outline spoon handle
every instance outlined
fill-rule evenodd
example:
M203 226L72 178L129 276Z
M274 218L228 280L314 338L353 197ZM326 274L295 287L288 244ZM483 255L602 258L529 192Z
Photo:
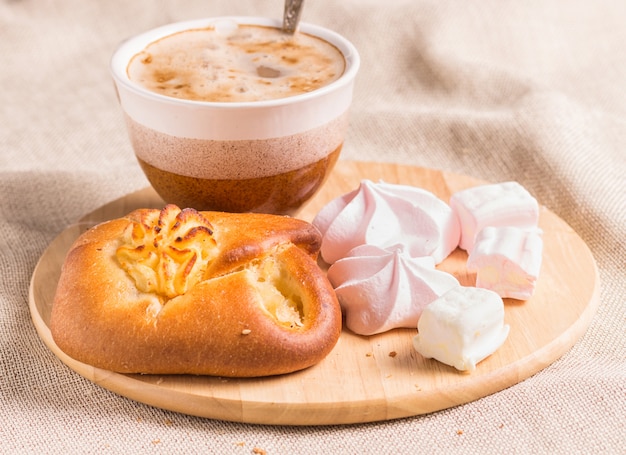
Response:
M300 18L303 4L304 0L285 0L284 12L283 19L283 30L287 33L292 34L296 31Z

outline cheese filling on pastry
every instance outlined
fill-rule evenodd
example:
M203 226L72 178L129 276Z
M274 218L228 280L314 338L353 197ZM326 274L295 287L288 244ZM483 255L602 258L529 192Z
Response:
M159 212L151 212L139 222L132 222L125 231L122 241L116 252L116 257L122 268L133 278L139 291L158 294L164 301L183 294L201 281L208 264L218 253L217 245L213 235L213 230L210 222L194 209L180 209L174 205L169 205Z
M251 270L255 279L255 286L261 297L262 306L280 325L291 328L303 327L304 312L305 313L302 300L296 287L292 285L290 277L287 271L272 256L268 256L255 266Z
M207 219L194 209L180 209L173 205L168 205L162 211L149 213L139 222L132 222L124 233L121 246L117 248L116 257L122 268L131 276L140 292L156 294L161 304L152 306L151 313L156 314L165 302L187 292L203 279L207 266L218 253L217 243L213 235L213 227ZM245 271L258 292L263 309L280 325L292 328L302 327L304 314L303 304L296 288L290 284L288 273L271 254L254 262Z

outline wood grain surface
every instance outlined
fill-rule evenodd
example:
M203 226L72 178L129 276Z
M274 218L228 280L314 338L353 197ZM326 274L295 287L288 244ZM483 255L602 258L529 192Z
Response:
M139 207L163 207L163 202L150 187L110 203L87 215L59 235L42 255L32 275L29 297L32 319L40 337L52 352L72 370L103 387L131 399L154 406L196 416L240 422L282 425L315 425L359 423L400 418L433 412L482 398L520 382L559 359L586 332L599 302L599 282L596 264L586 244L565 222L545 207L541 207L540 226L544 231L544 247L542 268L534 296L526 302L505 299L505 321L512 327L506 343L494 354L479 364L473 373L463 373L436 361L422 358L412 347L412 337L417 333L416 329L398 329L371 337L357 336L344 329L338 344L328 357L315 366L303 371L282 376L256 379L233 379L193 376L124 375L102 370L77 362L60 351L52 339L48 325L53 298L65 254L78 235L97 222L120 217ZM298 216L310 221L326 202L357 187L362 179L415 185L429 190L447 202L453 192L485 182L436 170L386 163L340 161L322 189ZM465 270L466 252L457 250L438 267L455 275L463 285L473 285L476 278Z

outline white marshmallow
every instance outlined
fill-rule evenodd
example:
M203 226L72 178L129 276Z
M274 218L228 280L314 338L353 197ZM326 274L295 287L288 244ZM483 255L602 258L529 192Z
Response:
M330 264L345 256L354 247L364 244L374 245L385 248L399 244L403 245L407 253L414 257L425 256L432 256L437 264L442 261L458 246L460 235L460 227L457 219L450 206L430 192L413 186L373 182L369 180L363 180L358 189L332 200L320 210L313 222L323 235L321 257Z
M539 208L536 199L518 182L511 181L501 183L481 185L454 193L450 200L450 205L458 217L461 229L461 235L459 246L466 251L471 252L477 235L485 226L513 226L530 228L538 226Z
M445 364L452 366L461 371L473 371L478 363L496 351L506 341L510 326L504 324L504 306L501 297L491 290L458 286L453 288L427 306L424 310L417 324L418 334L413 339L413 346L424 358L433 358Z
M401 327L414 328L424 308L431 302L450 289L459 285L458 280L452 275L435 269L434 258L428 257L412 258L399 247L392 250L385 250L372 245L362 245L350 251L348 255L332 264L328 271L328 279L334 287L346 319L346 327L355 333L362 335L370 335Z
M473 249L469 256L467 263L468 270L477 272L476 287L485 288L497 292L500 296L524 300L529 299L533 294L541 266L543 246L542 232L539 228L529 229L514 227L485 227L478 235Z

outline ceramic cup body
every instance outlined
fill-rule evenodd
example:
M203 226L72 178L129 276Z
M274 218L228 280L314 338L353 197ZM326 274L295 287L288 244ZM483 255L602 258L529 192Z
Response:
M345 61L345 70L338 79L310 92L278 99L238 102L209 102L175 98L155 93L130 80L126 69L130 60L152 42L169 35L185 30L210 27L216 21L230 20L240 24L280 27L280 22L267 18L229 17L180 22L161 27L134 37L121 44L112 57L111 70L135 155L152 186L166 202L197 209L237 212L260 212L292 215L313 196L323 183L339 157L347 127L355 77L359 66L359 56L353 45L341 36L329 30L306 23L300 24L299 31L318 37L330 43L340 51Z

